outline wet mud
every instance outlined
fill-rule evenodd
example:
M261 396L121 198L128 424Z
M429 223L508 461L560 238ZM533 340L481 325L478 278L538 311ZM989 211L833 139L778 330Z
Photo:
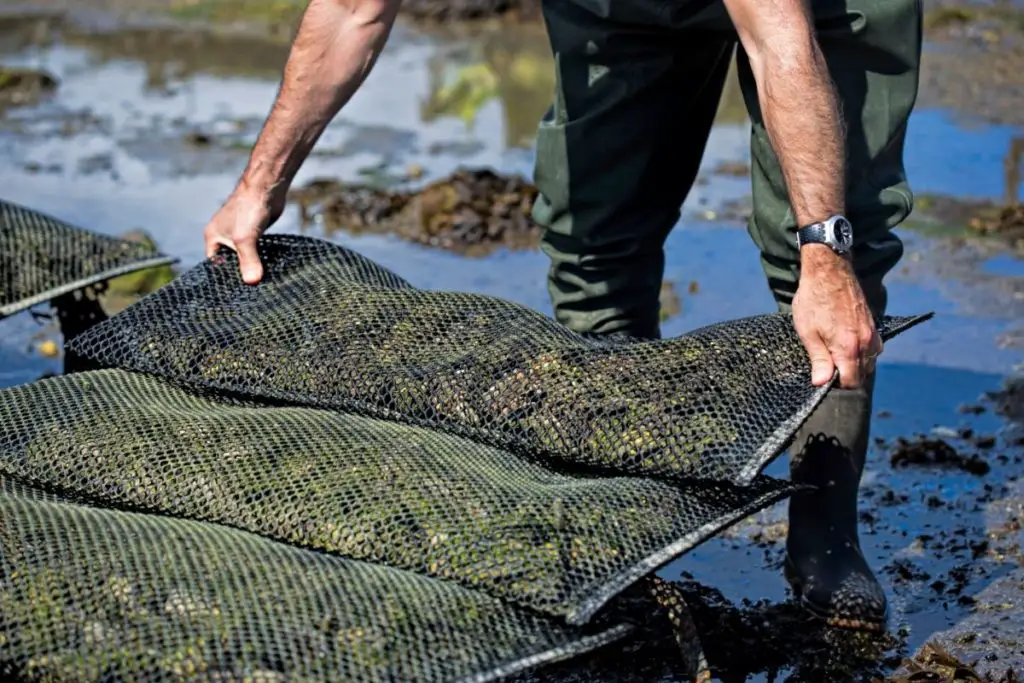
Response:
M485 257L500 249L537 251L543 231L529 216L538 193L536 188L522 177L501 174L489 169L459 169L453 174L417 190L386 189L374 184L353 185L330 179L316 179L292 191L288 199L299 207L303 225L319 224L326 236L340 230L353 235L368 234L389 234L422 246L437 248L467 257ZM660 291L660 318L663 322L683 314L683 299L674 282L665 280ZM384 184L414 181L422 171L414 166L402 176L388 178ZM685 291L692 296L699 292L699 284L692 280Z
M1024 374L1018 373L1006 378L1001 388L988 394L988 398L995 406L995 411L1009 420L1017 426L1018 430L1024 429ZM1024 433L1019 435L1024 438ZM1021 439L1019 443L1024 443Z
M633 602L633 620L640 630L625 643L605 648L576 662L561 664L515 680L522 683L544 680L579 683L615 680L619 683L676 683L695 679L679 646L697 634L703 656L703 679L731 683L743 683L760 674L769 680L883 683L1018 683L1022 680L1014 662L992 655L992 645L1013 648L1020 642L1007 640L1005 626L997 630L980 625L989 614L972 620L974 632L966 633L963 628L956 635L938 634L915 652L908 652L907 633L898 631L875 635L823 627L794 604L765 601L734 603L714 588L686 579L662 583L663 591L683 602L691 625L681 626L678 620L670 620L665 605L654 598L650 585L643 588L651 593ZM992 606L1007 613L1005 619L1021 620L1019 614L1010 611L1015 602ZM991 642L994 630L999 632L998 643ZM623 668L624 657L632 665Z
M961 113L964 117L985 122L1018 125L1024 124L1024 14L1018 2L998 2L992 3L935 0L926 3L925 34L928 42L922 62L920 107L942 107Z

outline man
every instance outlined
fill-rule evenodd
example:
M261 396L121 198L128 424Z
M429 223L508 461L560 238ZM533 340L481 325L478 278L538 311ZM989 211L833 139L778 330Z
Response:
M539 127L535 176L541 195L533 213L546 229L542 247L551 260L549 287L557 319L576 331L638 337L658 337L658 296L663 270L663 243L696 176L733 50L737 50L739 76L751 119L753 211L748 230L761 251L763 268L780 310L790 312L812 363L812 381L820 386L838 372L839 384L796 436L791 461L792 478L818 487L791 499L785 575L809 611L841 627L883 629L887 616L886 596L860 551L857 530L857 495L867 447L875 358L883 349L872 318L885 312L887 298L882 279L902 257L902 242L891 232L912 210L902 159L906 123L916 98L921 39L920 0L814 0L749 0L542 0L557 72L555 103ZM278 97L235 191L206 227L206 248L211 256L221 244L238 251L244 281L256 284L263 274L254 242L281 214L289 185L324 128L362 83L387 39L401 0L311 0L294 42Z

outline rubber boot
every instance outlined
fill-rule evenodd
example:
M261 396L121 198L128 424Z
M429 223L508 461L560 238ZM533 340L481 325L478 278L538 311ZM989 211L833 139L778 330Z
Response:
M832 389L796 435L791 451L791 478L796 482L815 486L815 490L795 494L789 501L789 527L784 573L798 599L806 609L832 626L859 630L880 631L885 629L888 616L888 606L884 591L864 558L859 545L857 499L869 440L874 374L857 390Z

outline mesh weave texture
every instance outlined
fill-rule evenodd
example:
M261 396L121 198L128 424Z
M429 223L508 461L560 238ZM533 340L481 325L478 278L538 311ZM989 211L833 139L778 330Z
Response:
M783 448L828 389L811 386L809 361L787 315L763 315L709 326L674 339L629 343L589 338L571 332L549 318L512 302L477 294L422 290L353 251L312 237L266 236L258 246L266 269L263 282L255 288L241 281L236 256L230 251L194 267L176 281L72 340L69 350L101 366L126 368L169 378L192 389L353 412L426 426L569 466L604 468L615 473L678 479L701 478L747 485ZM887 318L879 328L886 339L926 318Z
M601 626L586 631L565 626L452 583L297 548L219 525L83 506L0 479L0 675L6 680L78 682L107 681L193 681L255 683L311 681L486 681L585 652L627 634L627 625Z
M115 277L156 266L174 263L176 259L159 253L147 245L97 234L71 225L54 217L0 199L0 318L68 293Z
M684 488L646 478L573 476L457 436L399 423L311 408L235 405L196 396L159 379L120 370L101 370L48 379L0 393L0 474L106 506L225 524L283 542L449 580L572 624L583 624L626 586L731 524L779 500L793 490L790 484L761 476L748 488L708 482Z
M731 524L785 497L796 487L761 474L828 389L811 387L805 353L787 316L768 315L723 323L660 342L608 341L579 336L524 306L482 295L422 290L346 248L303 236L270 236L260 240L265 282L253 288L240 280L236 255L225 251L68 342L68 351L96 368L0 391L0 672L22 679L73 681L136 680L275 681L488 681L582 653L624 636L632 623L624 611L651 572ZM674 616L683 650L700 659L685 604L656 590L654 600ZM885 340L927 318L920 316L879 321Z

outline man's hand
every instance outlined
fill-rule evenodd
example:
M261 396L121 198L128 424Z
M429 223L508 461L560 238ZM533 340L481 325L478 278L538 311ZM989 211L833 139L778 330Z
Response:
M263 268L256 249L256 240L283 214L284 202L282 198L268 198L255 194L247 193L239 187L229 198L208 223L204 232L206 257L212 259L220 246L228 247L238 254L243 281L253 285L259 282L263 275Z
M825 385L838 369L840 387L849 389L858 388L874 368L875 359L882 351L882 343L866 300L850 263L823 245L806 245L802 251L802 273L792 306L794 326L804 344L812 365L812 383L817 386Z
M845 212L845 137L838 99L822 51L815 34L810 0L723 0L747 54L756 85L764 126L783 173L797 228ZM858 388L883 349L866 301L850 263L823 245L807 245L801 249L801 276L793 304L794 323L812 362L812 382L819 387L827 383L838 369L842 388Z
M402 0L309 0L286 64L280 89L236 190L205 228L206 254L211 257L221 244L238 252L244 282L257 284L264 274L256 249L256 240L282 213L286 194L297 172L328 124L357 90L369 73L386 42Z

